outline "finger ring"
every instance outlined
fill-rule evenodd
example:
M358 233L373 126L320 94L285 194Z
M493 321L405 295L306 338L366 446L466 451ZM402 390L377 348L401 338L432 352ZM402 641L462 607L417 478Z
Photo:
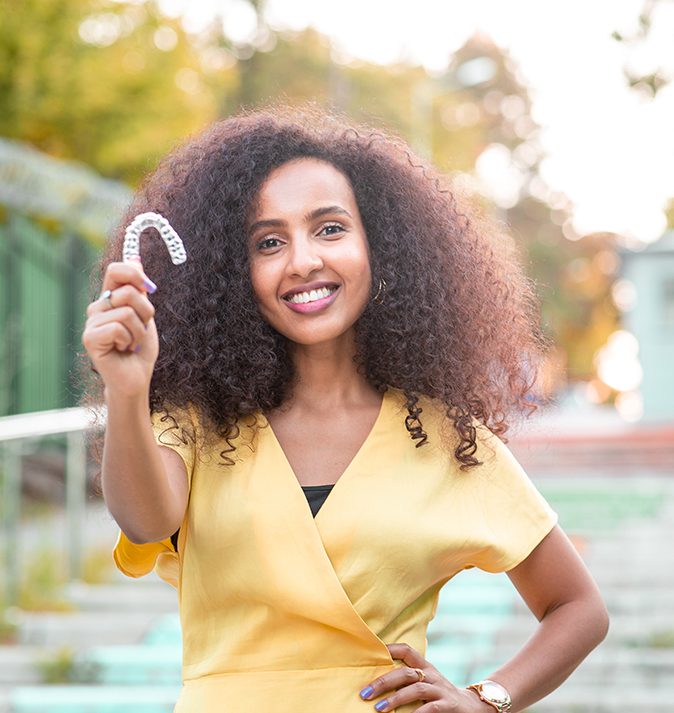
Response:
M413 670L417 673L419 682L423 682L425 679L425 675L423 671L422 670L418 668L414 668Z
M110 310L115 308L114 307L112 303L111 300L112 291L110 290L106 290L102 293L101 297L105 302Z

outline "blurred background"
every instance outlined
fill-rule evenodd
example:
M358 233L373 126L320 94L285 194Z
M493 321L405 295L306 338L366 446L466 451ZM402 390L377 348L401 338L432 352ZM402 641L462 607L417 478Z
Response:
M551 402L512 435L510 446L552 505L605 593L614 622L609 638L562 688L533 710L584 713L635 709L645 713L670 712L674 667L674 177L674 4L671 0L568 0L562 5L523 0L417 0L413 6L394 0L343 0L338 4L290 0L4 0L0 5L0 479L0 711L171 711L180 686L180 640L175 593L156 579L130 583L114 572L109 554L117 531L91 484L97 466L83 448L87 417L78 407L76 365L92 268L111 225L143 177L174 143L219 117L278 98L313 100L389 128L407 140L510 228L541 299L543 328L550 341L542 387ZM506 578L468 573L447 587L429 634L429 658L460 686L488 673L521 644L533 625Z

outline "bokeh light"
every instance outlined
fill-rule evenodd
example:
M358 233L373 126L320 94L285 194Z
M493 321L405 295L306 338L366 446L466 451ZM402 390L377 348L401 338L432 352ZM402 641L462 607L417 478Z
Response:
M595 364L599 379L616 392L631 392L636 390L641 383L643 376L643 370L638 358L639 345L637 339L630 333L625 330L619 330L610 335L606 345L599 349L595 356Z

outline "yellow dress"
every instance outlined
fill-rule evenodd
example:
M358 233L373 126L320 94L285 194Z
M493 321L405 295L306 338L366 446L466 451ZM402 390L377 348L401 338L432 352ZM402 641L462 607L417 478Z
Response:
M440 588L462 569L475 566L490 572L507 571L525 559L555 524L556 518L505 446L485 429L480 429L479 457L485 465L465 471L441 447L442 414L431 400L421 400L422 420L431 444L416 449L406 430L404 400L399 391L388 390L371 433L330 494L315 518L271 427L242 428L233 467L219 466L220 443L196 457L194 444L183 444L165 424L153 424L159 441L182 455L191 478L189 503L175 553L169 541L134 546L122 533L115 549L115 563L127 576L140 577L154 569L178 589L183 637L183 687L175 713L224 713L246 711L357 713L373 710L373 701L363 701L357 694L374 678L396 667L384 644L404 642L425 653L427 625L434 615ZM418 703L397 708L398 713L415 710Z

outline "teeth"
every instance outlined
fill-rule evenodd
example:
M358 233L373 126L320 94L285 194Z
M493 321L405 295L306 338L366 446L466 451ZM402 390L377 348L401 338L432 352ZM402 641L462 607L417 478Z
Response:
M296 304L302 304L310 302L313 302L326 297L333 293L338 288L334 287L326 287L316 290L312 290L309 292L305 292L297 293L288 298L287 301Z

